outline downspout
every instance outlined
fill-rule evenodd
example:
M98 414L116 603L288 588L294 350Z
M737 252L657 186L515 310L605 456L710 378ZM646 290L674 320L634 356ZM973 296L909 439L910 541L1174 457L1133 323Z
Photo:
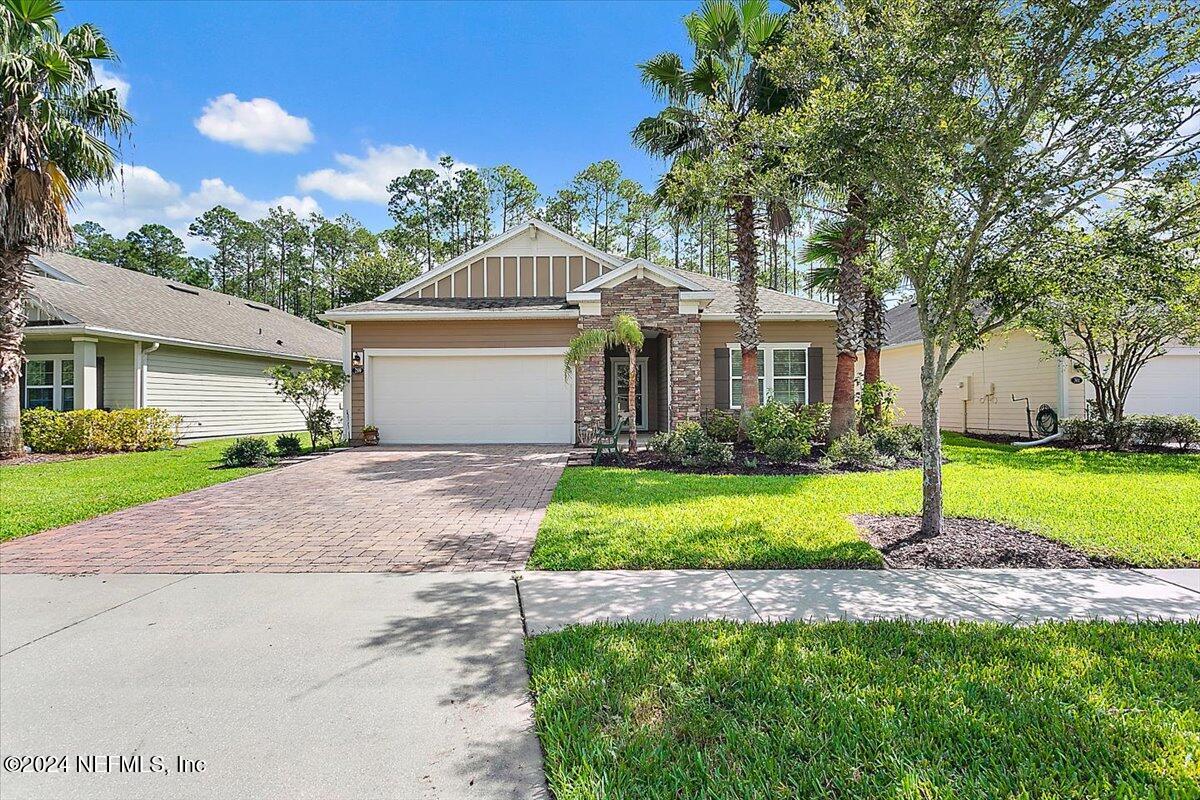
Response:
M140 349L137 355L137 374L138 378L137 393L135 400L135 406L142 409L146 404L146 356L156 351L161 346L161 342L154 342L147 348Z

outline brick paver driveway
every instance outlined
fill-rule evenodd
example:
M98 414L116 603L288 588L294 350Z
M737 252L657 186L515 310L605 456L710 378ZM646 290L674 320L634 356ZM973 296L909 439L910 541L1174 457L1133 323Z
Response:
M355 449L147 504L0 545L0 571L58 573L102 572L217 572L450 571L518 569L527 561L537 530L567 457L564 448L499 445Z

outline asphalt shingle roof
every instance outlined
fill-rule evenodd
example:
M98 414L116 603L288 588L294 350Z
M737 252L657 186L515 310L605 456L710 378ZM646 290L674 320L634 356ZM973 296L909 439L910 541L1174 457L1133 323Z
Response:
M71 317L86 325L154 337L177 339L285 356L341 361L342 334L266 305L230 295L186 285L72 255L55 253L38 256L40 260L79 283L49 278L35 272L27 275L31 296L51 311Z
M354 312L417 311L542 310L560 310L571 308L562 297L533 297L529 298L399 298L389 301L370 301L341 307L329 313ZM833 305L764 288L759 288L759 305L763 315L782 314L832 313L835 309ZM683 272L684 276L714 292L716 296L703 313L709 316L735 314L737 295L735 283L700 273Z
M890 345L905 344L922 340L921 334L914 301L906 300L895 307L886 311L885 316L887 325L886 338L886 343Z

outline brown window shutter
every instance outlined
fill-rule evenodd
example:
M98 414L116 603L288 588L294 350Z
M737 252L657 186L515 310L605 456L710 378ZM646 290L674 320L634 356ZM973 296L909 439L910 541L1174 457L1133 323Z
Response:
M727 410L730 408L730 352L728 348L715 348L714 353L714 364L715 408Z
M821 347L809 347L808 352L807 370L808 384L808 398L810 403L824 402L823 383L823 352Z

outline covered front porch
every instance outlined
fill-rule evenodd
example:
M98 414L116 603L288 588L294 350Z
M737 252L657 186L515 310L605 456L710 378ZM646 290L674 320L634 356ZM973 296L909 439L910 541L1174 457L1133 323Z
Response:
M670 337L665 332L647 329L644 348L637 353L637 370L635 392L636 423L638 431L650 433L669 429L671 400L669 381L670 370L668 356ZM604 426L611 430L617 415L628 411L629 365L628 352L622 348L608 348L604 355Z

